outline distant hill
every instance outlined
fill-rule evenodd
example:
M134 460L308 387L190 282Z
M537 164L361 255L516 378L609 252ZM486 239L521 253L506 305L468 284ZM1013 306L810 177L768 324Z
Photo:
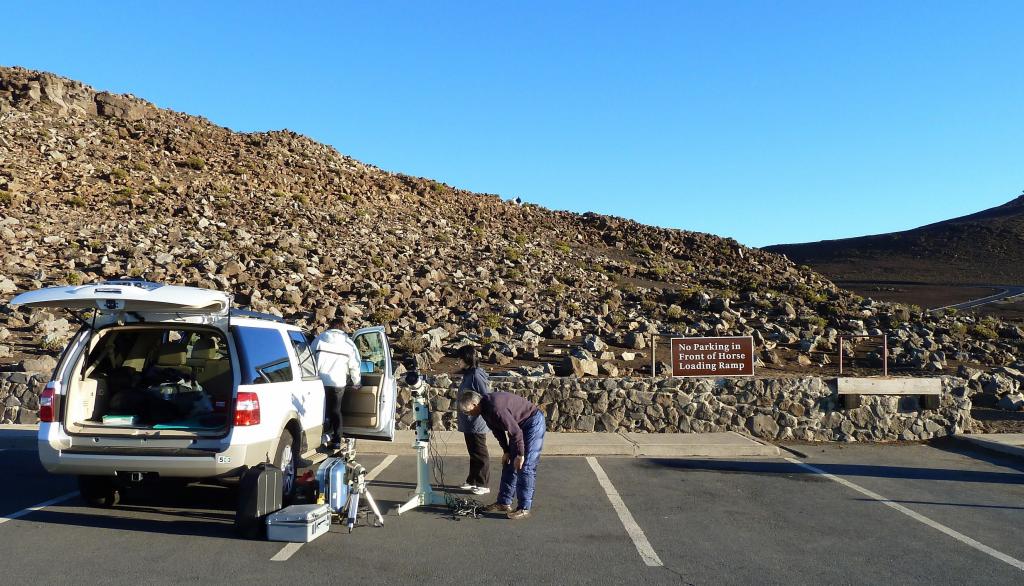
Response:
M796 263L809 266L836 281L887 281L960 284L1024 284L1024 194L1003 205L972 214L901 232L809 243L773 245L763 249L785 255Z

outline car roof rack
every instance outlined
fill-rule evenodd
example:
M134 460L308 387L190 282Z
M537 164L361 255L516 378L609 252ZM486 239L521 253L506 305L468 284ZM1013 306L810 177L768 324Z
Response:
M286 323L284 318L282 317L267 313L263 313L241 308L232 308L229 312L229 317L243 317L277 322L282 323Z

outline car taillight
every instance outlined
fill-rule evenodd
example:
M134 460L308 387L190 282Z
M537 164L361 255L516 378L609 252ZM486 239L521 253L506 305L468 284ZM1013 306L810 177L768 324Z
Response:
M40 422L50 423L55 421L55 407L56 386L55 382L51 381L46 385L39 398L39 408L38 415Z
M253 392L239 392L237 396L234 424L237 426L248 426L260 424L260 406L257 394Z

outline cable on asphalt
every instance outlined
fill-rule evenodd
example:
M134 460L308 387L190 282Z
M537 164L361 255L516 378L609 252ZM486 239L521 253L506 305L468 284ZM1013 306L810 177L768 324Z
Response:
M454 521L463 516L479 519L481 515L480 510L484 507L483 503L471 498L458 496L452 493L445 482L444 475L444 460L440 453L435 446L433 430L428 427L428 438L429 454L432 466L433 484L439 485L445 499L445 504ZM448 454L448 444L442 433L436 436L441 440L443 453Z
M1020 570L1024 570L1024 562L990 547L935 521L883 496L860 486L852 482L824 471L816 467L792 458L785 458L786 461L823 476L885 505L917 521L941 532L973 548L1012 566Z

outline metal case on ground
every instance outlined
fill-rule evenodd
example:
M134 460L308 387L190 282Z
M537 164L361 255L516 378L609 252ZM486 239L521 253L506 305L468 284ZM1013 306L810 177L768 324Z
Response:
M235 522L236 529L241 535L252 538L258 537L259 532L263 529L265 516L282 509L283 483L283 475L281 470L270 464L261 464L246 471L239 483L239 499L236 511Z
M331 512L327 504L308 504L306 505L292 505L268 516L266 520L267 532L267 538L272 541L280 541L300 543L305 543L313 540L329 531L331 522Z

